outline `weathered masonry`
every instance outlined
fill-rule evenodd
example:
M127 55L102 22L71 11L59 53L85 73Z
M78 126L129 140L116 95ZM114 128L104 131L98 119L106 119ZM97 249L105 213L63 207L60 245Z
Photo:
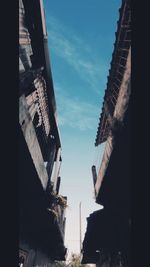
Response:
M50 266L54 260L65 260L66 254L66 249L64 245L65 221L65 211L67 204L67 197L59 195L59 189L61 184L60 169L62 160L60 135L58 130L57 121L55 97L51 73L48 48L48 41L43 4L43 0L19 0L19 122L20 126L19 137L19 233L19 266L23 267L40 266Z
M119 11L120 15L117 28L116 39L112 56L111 67L109 71L107 86L105 93L104 100L95 142L95 146L99 146L105 141L105 148L101 163L98 168L94 164L92 167L92 171L95 194L96 203L101 204L104 208L94 212L87 218L87 229L83 244L83 256L82 263L96 263L97 267L114 266L120 266L125 267L130 266L130 242L131 220L131 212L130 207L131 201L130 192L131 170L131 83L131 17L130 0L123 0L122 5Z

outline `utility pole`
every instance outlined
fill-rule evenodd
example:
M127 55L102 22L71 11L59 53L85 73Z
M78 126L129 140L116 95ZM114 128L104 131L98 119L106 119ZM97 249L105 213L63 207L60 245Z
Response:
M80 236L80 253L81 255L82 245L82 235L81 222L81 203L80 201L79 208L79 222Z

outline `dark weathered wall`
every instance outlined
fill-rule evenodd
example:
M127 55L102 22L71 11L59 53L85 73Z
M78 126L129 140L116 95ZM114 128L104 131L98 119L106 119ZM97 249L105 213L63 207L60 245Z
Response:
M24 136L25 139L27 143L32 159L38 174L38 176L44 189L46 189L46 188L48 181L48 176L47 171L45 167L43 158L39 144L37 138L35 130L29 113L25 97L23 96L20 97L19 106L19 120Z

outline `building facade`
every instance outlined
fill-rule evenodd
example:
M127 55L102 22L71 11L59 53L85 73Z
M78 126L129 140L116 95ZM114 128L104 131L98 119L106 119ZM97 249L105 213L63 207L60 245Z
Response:
M95 194L96 203L101 204L104 208L92 213L87 220L87 229L83 243L83 256L82 263L94 263L99 267L113 266L115 267L120 266L124 267L131 266L130 251L131 212L131 198L130 194L131 168L131 9L129 0L123 0L119 11L120 15L117 27L116 39L112 56L111 66L109 73L102 110L99 123L95 142L95 146L99 146L105 141L105 147L103 157L98 169L94 164L92 167L92 171Z
M48 39L46 27L44 9L42 0L19 0L19 159L19 252L19 266L23 267L38 266L50 267L54 260L65 260L66 254L66 249L64 245L65 221L65 211L67 204L67 197L59 195L59 190L61 182L60 171L61 161L62 163L60 135L57 124L56 105L48 49Z

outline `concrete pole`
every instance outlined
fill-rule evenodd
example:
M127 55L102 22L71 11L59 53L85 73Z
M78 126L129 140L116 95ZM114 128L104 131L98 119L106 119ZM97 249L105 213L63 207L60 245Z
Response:
M81 222L81 203L80 201L79 208L79 222L80 236L80 253L81 255L82 245L82 235Z

